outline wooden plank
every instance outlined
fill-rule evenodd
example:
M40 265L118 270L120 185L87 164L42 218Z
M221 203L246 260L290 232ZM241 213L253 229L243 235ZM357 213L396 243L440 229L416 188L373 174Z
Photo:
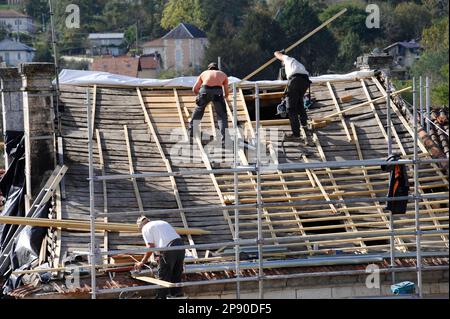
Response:
M364 159L360 146L357 132L356 127L354 123L351 123L351 127L354 137L354 142L357 149L358 155L360 160L364 160ZM374 202L380 215L384 222L388 224L389 226L389 220L381 206L379 202ZM366 184L369 190L373 192L375 190L374 189L371 183L371 179L368 177L368 173L362 165L361 169L366 181ZM400 247L398 247L401 251L406 252L406 247L404 246L404 242L400 239L396 237L395 240ZM371 196L372 198L376 198L376 196L374 192ZM388 225L388 229L390 228Z
M350 226L347 229L348 232L351 228L351 231L357 233L358 231L359 230L355 227L350 225L352 224L351 215L347 208L347 205L345 203L341 204L345 215L347 216L347 221L346 219L345 223ZM326 162L327 160L326 156L321 146L320 141L317 135L314 133L314 137L318 151L323 161ZM334 181L334 176L332 172L331 172L329 168L325 169L328 171L331 182L334 187L336 192L339 192L339 188L335 180ZM354 240L362 247L366 247L366 244L361 240ZM343 196L339 195L338 198L340 200L344 200Z
M273 227L270 222L271 222L270 215L267 209L266 208L262 208L262 214L264 218L269 224L269 228L272 232L271 233L271 237L275 239L276 239L276 235L273 231ZM243 165L248 166L249 164L247 157L244 151L241 147L238 147L238 155L242 164ZM257 189L257 183L252 172L246 172L249 177L255 191L256 193ZM226 108L228 116L231 120L233 117L233 113L230 106L229 107L228 101L225 100ZM243 140L243 139L242 135L238 127L236 131L237 136L238 140ZM278 244L278 242L274 242L274 244Z
M101 140L100 133L98 129L95 129L96 138L99 157L98 155L102 176L106 176L105 169L105 165L103 155L102 145ZM102 181L103 197L103 212L106 216L102 219L106 223L108 223L108 204L107 185L105 180ZM108 232L104 230L103 239L103 246L106 251L109 251L108 246L109 248L108 241ZM108 256L104 256L104 263L107 264L109 263L109 258Z
M180 125L181 123L183 133L186 140L189 140L189 138L187 130L185 121L181 107L177 90L175 89L173 89L173 93L175 97L175 99L177 111L179 117ZM185 107L185 114L186 118L189 118L190 116L189 112Z
M156 145L159 151L161 157L166 167L167 173L174 173L171 165L165 154L151 118L148 112L140 90L141 89L137 88L137 92L141 105L143 113L151 134ZM183 205L180 196L176 180L174 176L169 177L174 195L179 209L183 209ZM183 224L185 228L189 228L188 223L184 212L180 212L180 216ZM188 240L191 245L195 245L192 236L188 235ZM195 258L199 258L198 257L196 249L192 249L192 253Z
M175 286L175 284L165 281L151 277L145 276L132 275L133 278L138 280L153 284L168 288L171 288Z
M372 110L377 123L386 141L388 140L388 136L384 126L380 119L380 118L376 110L374 103L371 103L369 104ZM364 79L361 79L360 81L364 92L366 96L369 101L373 99L372 98L367 88L367 87L366 83Z
M132 158L131 149L128 131L128 127L124 124L124 131L126 146L127 153L128 159L129 171L131 175L135 174L133 162ZM137 183L135 178L131 178L135 195L141 214L145 213L144 212L144 209L141 197Z
M195 140L197 144L200 151L202 160L207 170L212 170L212 167L208 157L204 149L200 139L198 136L195 136ZM216 177L213 173L209 174L209 175L214 186L221 203L222 203L222 206L226 206L226 203L221 191L221 190L216 179ZM223 216L224 214L225 219L228 223L231 233L232 237L234 234L234 227L232 223L228 212L227 211L223 211ZM180 108L180 103L177 103L177 107ZM178 99L178 95L176 95L177 100ZM184 126L184 130L186 131L186 129ZM181 123L179 124L183 126Z
M332 99L335 105L337 112L340 113L339 116L340 119L349 142L352 142L352 136L351 136L345 119L341 112L342 111L338 102L332 86L329 81L328 83L327 81L327 86Z
M36 226L41 227L51 227L90 232L90 221L72 220L54 220L42 218L11 217L7 216L0 216L0 223L4 224ZM139 234L139 230L136 224L112 223L96 222L96 231L102 231L119 232ZM196 228L175 228L178 234L183 235L206 235L211 232Z

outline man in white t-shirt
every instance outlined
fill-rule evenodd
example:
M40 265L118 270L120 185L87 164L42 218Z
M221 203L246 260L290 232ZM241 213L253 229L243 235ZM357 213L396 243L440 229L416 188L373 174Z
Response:
M137 221L138 226L142 234L147 247L150 248L158 248L178 246L183 246L184 244L182 240L173 227L168 223L164 221L151 221L142 215ZM159 279L173 283L177 283L181 282L181 277L183 272L183 268L185 255L185 249L180 250L162 251L158 263L158 275ZM153 254L153 252L147 252L140 263L138 261L135 265L136 270L140 270ZM157 298L160 299L166 299L169 293L169 289L165 288L163 289L158 289ZM170 294L174 297L178 297L182 295L181 288L175 288L170 289Z
M304 105L303 98L311 83L309 78L309 74L304 65L295 59L284 54L282 52L276 51L274 54L277 59L281 61L285 69L286 77L288 81L287 94L288 99L287 108L291 125L292 133L293 134L286 137L287 140L295 140L300 138L300 124L304 128L306 135L306 144L309 146L313 146L312 139L312 133L308 126L308 117Z

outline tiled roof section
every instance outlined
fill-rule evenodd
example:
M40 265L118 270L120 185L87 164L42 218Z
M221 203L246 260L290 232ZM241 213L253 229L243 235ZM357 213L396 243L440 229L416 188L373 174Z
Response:
M145 56L141 56L140 60L140 64L142 69L156 69L160 66L159 59L160 58L153 56L155 55L147 55Z
M30 47L27 45L20 42L9 40L11 39L6 39L2 41L0 41L0 51L26 51L31 52L36 51L34 48Z
M46 287L45 291L59 296L63 295L70 298L81 298L89 296L91 289L89 277L80 278L80 287L69 289L62 282L54 281L51 287L49 285L41 284L36 287L32 285L28 285L22 286L6 294L16 298L23 298L41 293ZM345 271L366 271L368 264L362 264L358 265L346 265L324 266L293 268L287 268L265 269L263 273L267 276L288 275L299 273L307 274L310 273L321 273ZM97 285L102 289L112 289L143 286L146 284L133 278L126 272L116 272L113 280L106 276L97 276ZM182 274L182 282L206 281L210 281L235 278L236 274L233 270L219 272L206 272L187 274ZM448 258L430 257L425 257L422 261L422 266L430 267L435 266L448 266ZM415 258L403 258L394 260L397 267L416 267L417 264ZM258 276L258 269L242 269L240 275L245 278ZM199 293L205 286L192 286L183 288L184 294L195 293ZM224 291L225 286L208 286L208 291L213 294ZM386 260L375 264L382 269L390 268L390 262ZM154 291L148 293L154 295ZM130 292L130 297L134 294Z
M92 40L103 39L124 39L124 33L90 33L88 39Z
M15 10L0 10L0 18L28 18L30 17L25 14L21 13Z
M448 109L436 109L431 112L430 120L435 124L430 126L430 130L429 134L431 138L442 150L448 158L450 154L449 141L449 114Z
M185 23L180 23L180 24L163 37L163 39L187 39L202 38L206 38L206 33L201 30L197 27L193 25Z
M164 47L164 42L162 38L159 38L145 43L141 46L145 48L150 47Z
M138 72L140 69L140 62L138 58L128 57L104 57L95 59L91 67L91 71L96 71L107 72L115 74L136 77L138 76Z
M420 44L413 40L411 41L403 41L394 43L385 48L384 51L385 51L393 47L398 46L396 45L402 46L409 49L418 49L420 48Z

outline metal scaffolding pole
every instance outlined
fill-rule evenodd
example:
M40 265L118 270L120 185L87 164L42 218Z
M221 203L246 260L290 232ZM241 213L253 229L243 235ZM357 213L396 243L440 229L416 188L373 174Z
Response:
M413 78L413 113L414 141L414 189L415 217L416 239L416 249L417 257L416 255L417 271L417 291L420 298L424 297L423 296L422 289L422 268L421 245L420 225L419 202L419 198L418 200L419 192L419 174L418 169L419 164L416 162L418 159L418 120L417 116L416 93L416 85L415 78ZM422 78L420 78L421 87L422 85ZM422 115L420 119L423 119Z
M386 79L386 93L387 117L387 125L388 145L388 156L392 155L392 130L391 101L391 96L392 90L391 92L390 80L388 76Z
M388 156L391 156L393 153L392 144L393 146L392 139L392 123L391 100L391 95L392 91L391 90L390 79L388 76L386 79L386 94L387 116L387 124L388 146ZM390 236L390 267L393 268L395 267L395 236ZM392 211L389 212L390 228L391 232L394 232L394 219ZM391 277L392 275L392 283L394 284L396 280L395 277L395 272L392 272Z
M164 213L169 214L184 212L201 212L224 211L233 211L236 209L248 211L257 209L257 204L240 204L238 205L230 205L226 206L208 205L199 207L176 209L157 209L144 211L144 214L151 215ZM359 197L356 199L350 199L341 200L337 199L323 200L312 200L292 201L288 202L291 206L332 204L353 203L362 201L369 202L382 202L401 201L405 200L410 201L414 201L415 196L403 196L401 197ZM432 200L447 199L449 198L448 193L421 195L417 199L428 199ZM139 216L143 213L139 211L125 212L120 212L107 213L109 215L120 215L122 216L133 215ZM286 206L286 203L274 202L276 203L263 203L261 208L272 208L280 206ZM105 215L105 213L97 212L96 217Z
M419 92L420 118L420 123L423 129L424 125L424 89L423 78L424 77L420 76L419 83Z
M426 80L426 120L427 118L426 125L427 133L430 133L431 127L431 94L430 79L427 75Z
M261 165L261 152L260 111L260 106L259 87L257 83L255 85L255 102L256 124L256 156L257 190L257 211L258 219L257 217L258 231L258 255L259 269L258 273L259 281L259 298L264 300L264 284L263 253L263 246L262 217L262 208L261 185L261 173L260 169Z
M233 122L234 144L234 154L233 158L234 162L233 167L237 169L238 163L238 153L239 143L238 136L237 99L237 95L236 84L233 84ZM240 238L239 231L239 210L237 207L234 209L235 229L234 239L236 243L235 250L235 264L236 278L239 279L240 277L240 246L238 242ZM239 182L238 173L234 171L234 200L236 205L239 205L239 201L238 186ZM240 299L240 283L238 280L236 283L236 299Z
M411 160L388 161L381 159L375 160L360 160L338 161L299 163L290 163L275 165L260 165L260 172L263 173L269 172L270 174L274 170L292 170L334 168L350 168L350 167L392 165L398 164L405 165L413 165L415 161ZM104 181L123 180L140 178L163 177L168 177L172 176L176 177L218 174L231 174L235 172L241 173L256 172L256 168L253 164L248 166L240 166L236 169L232 168L228 169L215 169L209 170L205 169L201 170L181 170L176 172L156 173L128 174L116 175L110 175L94 176L94 181ZM443 158L439 159L431 159L419 160L416 162L423 164L439 163L448 162L449 158Z
M353 238L364 238L362 239L377 237L387 237L392 235L397 236L416 236L418 232L405 230L400 232L400 231L393 233L389 231L382 231L375 234L346 233L315 235L294 236L290 237L268 238L263 241L267 244L275 241L279 244L282 243L311 241L328 240L348 239ZM145 248L131 249L117 250L103 251L98 254L103 255L137 254L142 254L151 251L168 251L184 249L208 249L217 248L232 247L238 244L241 246L252 246L257 245L257 239L246 239L244 240L240 239L237 243L234 241L209 244L200 244L171 247L157 248ZM432 230L420 232L423 235L444 235L449 233L446 231L439 231ZM87 254L89 253L77 252L79 254Z
M90 101L90 91L88 87L86 90L86 102L87 116L87 120L88 148L88 153L89 175L89 187L90 209L90 249L91 275L92 299L96 299L96 270L95 266L97 258L96 257L95 227L95 199L94 178L93 155L93 125Z
M300 273L287 275L272 275L264 277L267 280L282 280L298 278L313 277L338 276L361 275L367 275L367 270L345 270L343 271L321 272ZM259 276L255 276L253 277L246 277L226 279L220 279L204 281L195 281L179 283L176 284L172 287L183 287L202 286L220 284L233 283L237 281L244 282L259 281ZM125 292L142 291L152 290L164 288L166 287L155 285L151 285L149 286L144 286L121 288L105 289L97 291L100 294L108 294ZM427 271L438 270L444 270L448 269L448 266L428 266L423 269ZM412 272L416 271L416 267L402 267L396 269L396 271L407 272ZM392 269L383 268L378 270L380 274L392 272Z

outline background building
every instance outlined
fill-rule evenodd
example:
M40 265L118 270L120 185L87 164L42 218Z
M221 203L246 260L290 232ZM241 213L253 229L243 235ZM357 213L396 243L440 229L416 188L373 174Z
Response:
M8 66L16 66L22 63L28 62L32 62L35 54L35 49L27 45L17 41L9 39L4 39L6 40L0 41L0 55L4 63Z
M173 70L180 74L188 70L198 73L201 69L205 52L205 48L208 42L205 32L193 25L185 23L181 23L164 36L161 38L148 42L143 45L143 50L144 54L148 54L157 53L161 54L163 66L163 70Z
M95 56L102 55L107 55L118 56L126 53L124 33L91 33L88 38L89 44L90 49L87 50L86 54Z
M32 33L34 32L33 21L31 17L27 15L14 10L0 10L0 26L10 29L11 32Z

